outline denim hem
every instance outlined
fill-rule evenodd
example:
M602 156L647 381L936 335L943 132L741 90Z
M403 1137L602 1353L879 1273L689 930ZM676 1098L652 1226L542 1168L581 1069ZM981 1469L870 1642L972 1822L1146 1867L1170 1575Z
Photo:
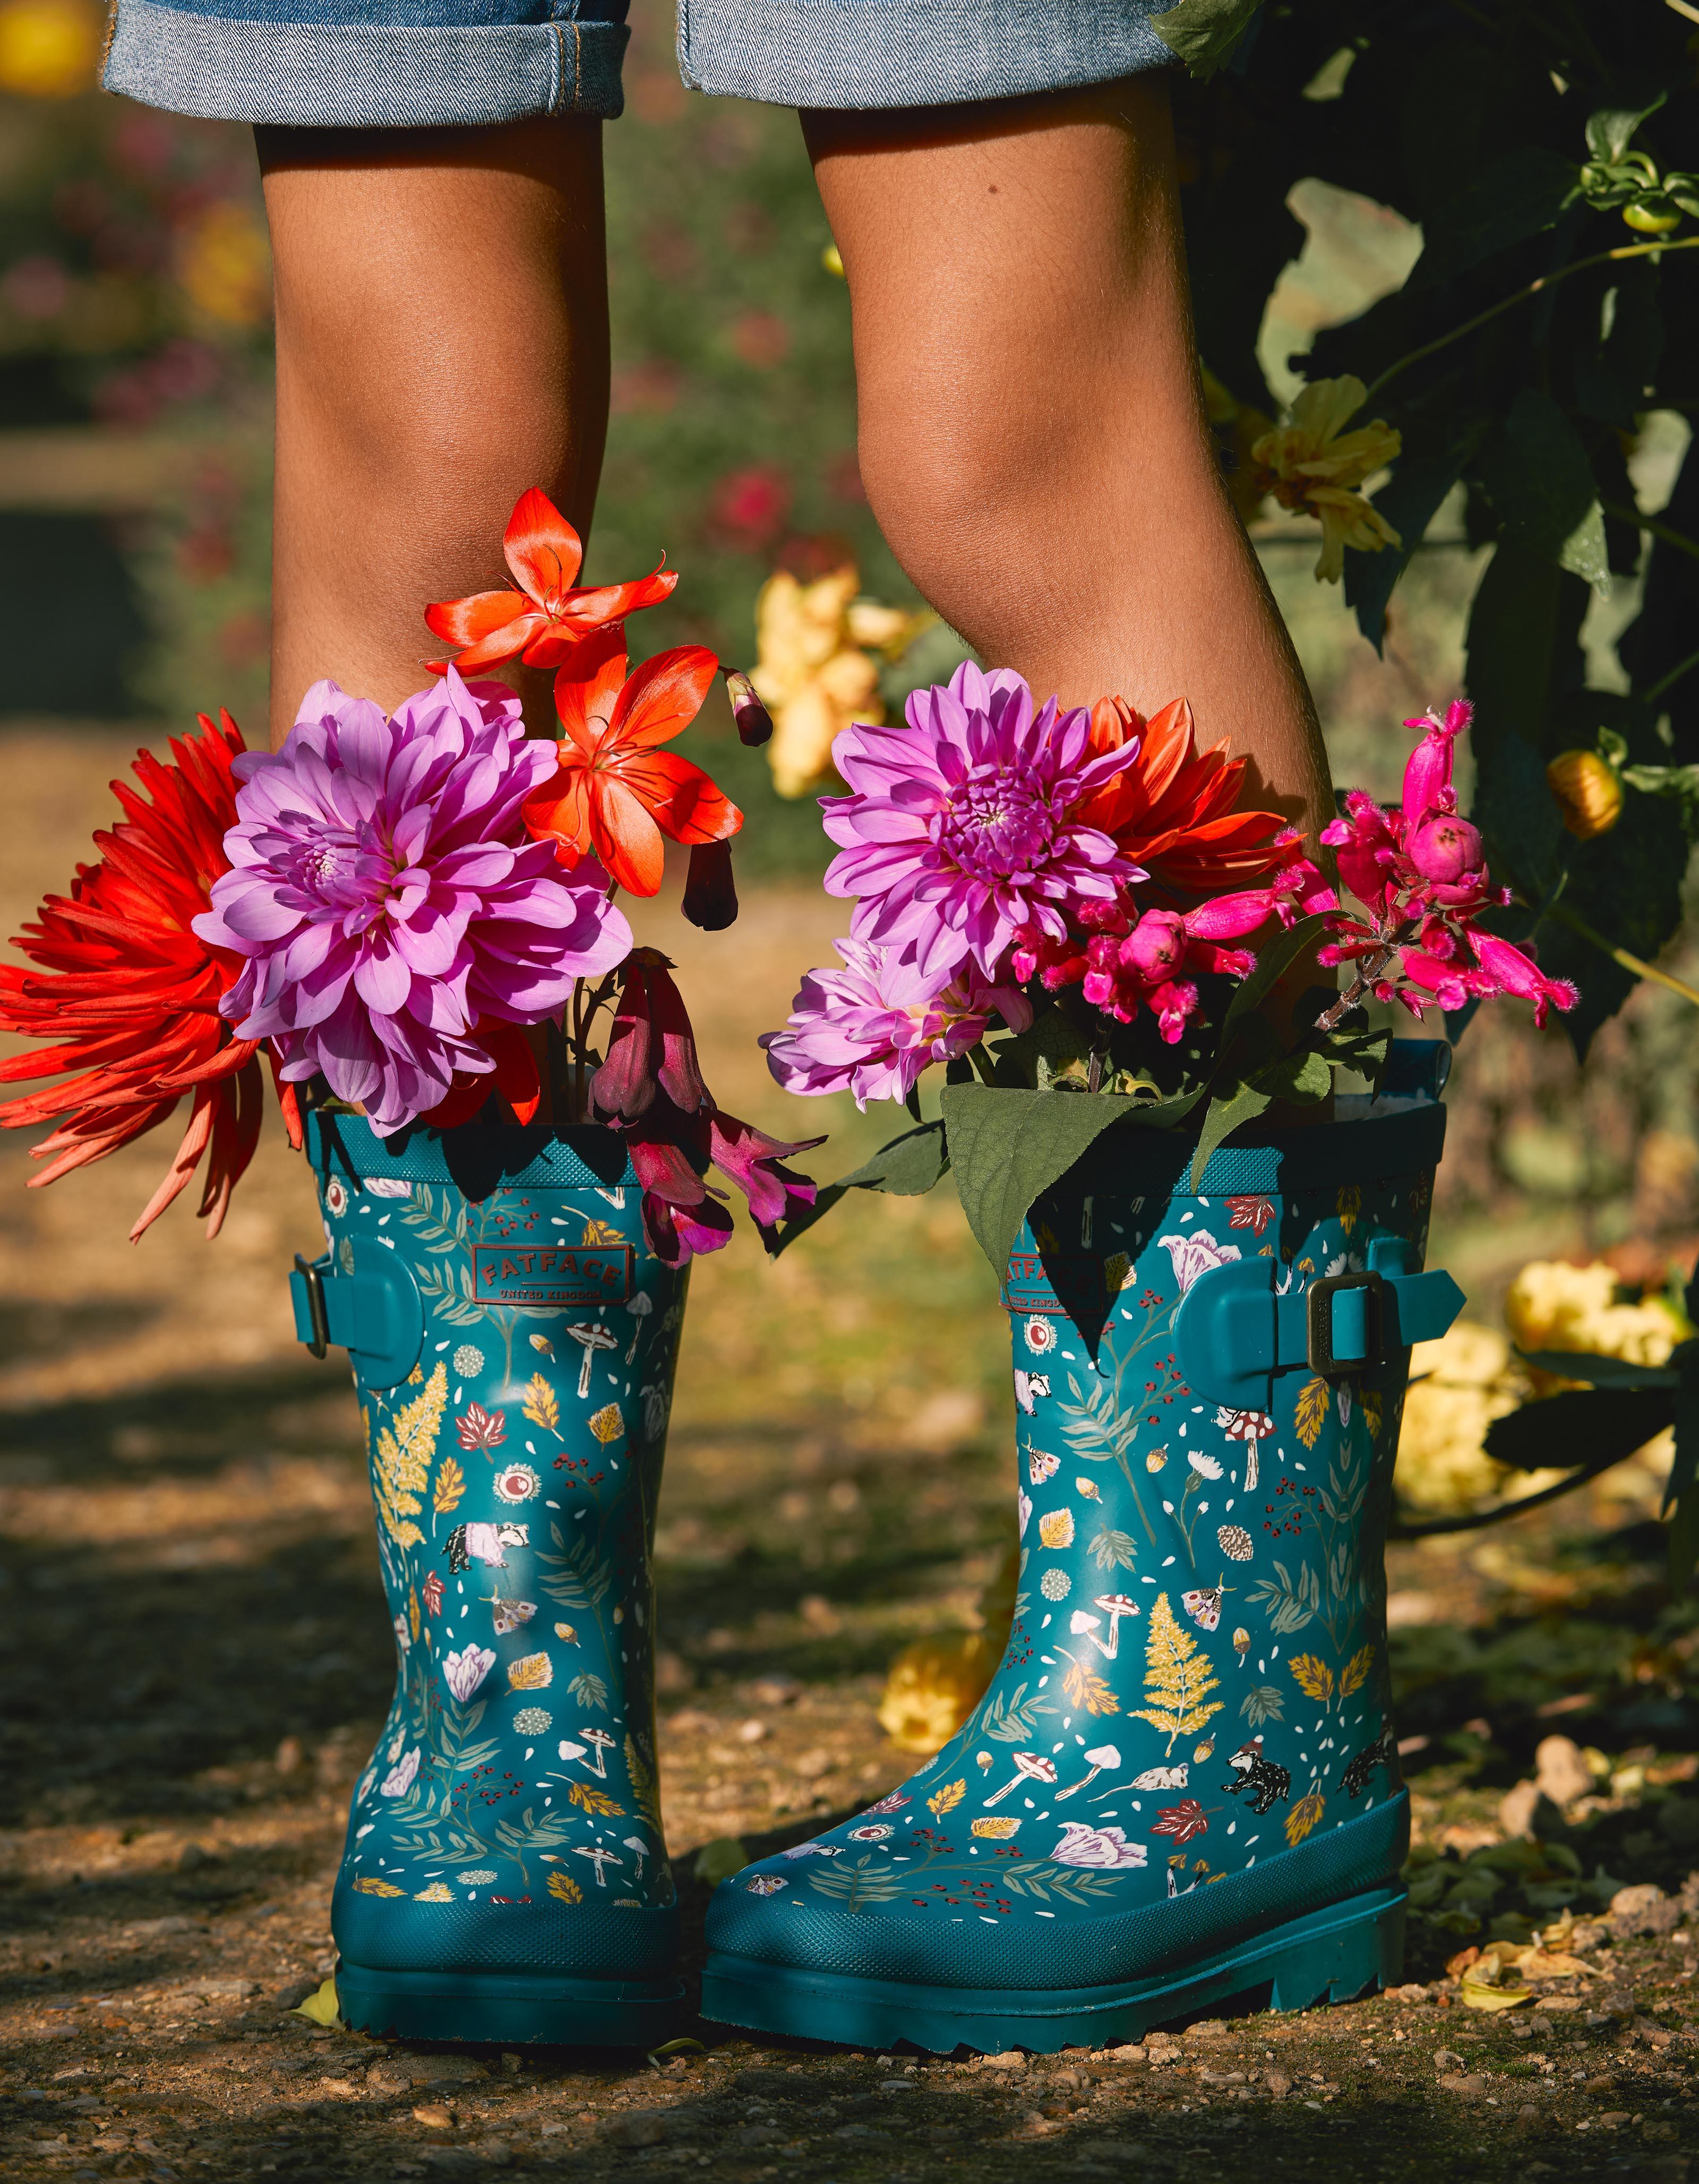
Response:
M677 45L680 71L688 86L707 93L806 109L885 109L1009 98L1094 83L1173 64L1175 56L1148 23L1164 0L679 0Z
M623 111L620 68L630 32L621 22L572 20L476 26L231 20L141 0L119 0L103 81L105 89L175 113L262 125L364 128L490 125L541 113L614 119Z

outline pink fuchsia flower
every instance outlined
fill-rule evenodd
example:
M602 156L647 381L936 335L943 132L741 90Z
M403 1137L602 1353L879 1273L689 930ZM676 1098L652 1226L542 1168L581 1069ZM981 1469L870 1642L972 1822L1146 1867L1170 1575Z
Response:
M392 718L326 681L313 686L281 752L238 760L237 824L225 837L232 869L213 886L210 911L194 922L201 937L248 960L220 1007L246 1037L272 1040L287 1083L323 1073L338 1097L363 1106L376 1133L387 1136L444 1100L455 1080L494 1076L497 1061L476 1034L481 1017L499 1028L538 1022L563 1006L577 978L610 971L631 949L629 926L605 899L605 877L590 863L564 874L549 843L528 840L520 807L552 765L552 747L526 739L518 699L501 685L466 685L451 667L443 682L405 700Z
M962 963L944 984L922 976L910 955L848 938L835 943L844 968L822 968L805 974L786 1029L761 1036L773 1078L788 1091L811 1095L849 1089L864 1111L868 1099L904 1100L927 1067L967 1052L983 1039L996 1017L1017 1033L1031 1024L1032 1007L1014 987L992 985L972 962Z
M922 978L938 982L970 959L989 981L998 978L1017 929L1029 926L1061 939L1072 905L1113 897L1117 883L1143 878L1102 831L1080 823L1077 807L1137 758L1136 741L1094 757L1085 710L1061 712L1054 699L1035 711L1029 687L1017 674L963 664L948 685L916 693L907 705L907 728L851 726L833 739L833 760L853 793L822 800L827 836L841 847L824 881L829 894L859 899L850 928L855 939L911 955Z
M622 983L606 1061L591 1081L591 1104L598 1119L621 1132L643 1191L643 1216L650 1243L666 1264L681 1266L693 1256L724 1247L733 1230L723 1193L705 1179L714 1167L748 1198L752 1216L770 1245L778 1221L815 1201L815 1184L782 1163L824 1140L781 1141L718 1110L702 1078L693 1030L666 958L652 949L634 950Z
M1462 936L1468 955L1458 949L1451 961L1418 949L1404 950L1399 964L1402 978L1418 990L1412 995L1407 986L1398 989L1395 997L1419 1017L1424 999L1430 999L1448 1012L1462 1009L1469 1000L1505 994L1533 1001L1535 1028L1543 1028L1551 1007L1565 1013L1577 1005L1579 991L1572 982L1545 975L1531 956L1500 937L1471 928Z

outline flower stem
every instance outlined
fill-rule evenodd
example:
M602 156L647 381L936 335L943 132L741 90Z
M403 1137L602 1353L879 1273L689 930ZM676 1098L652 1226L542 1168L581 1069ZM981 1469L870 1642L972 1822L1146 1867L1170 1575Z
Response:
M1699 543L1635 509L1612 503L1602 503L1603 512L1627 523L1695 559L1699 559Z
M1566 905L1550 900L1544 907L1544 914L1568 928L1632 974L1664 987L1699 1007L1699 989L1613 944Z
M1351 984L1317 1020L1315 1028L1331 1032L1360 1003L1391 958L1395 950L1389 945L1379 951L1355 977Z
M1695 650L1647 689L1638 694L1643 702L1652 705L1663 696L1699 663L1699 650Z
M1450 332L1407 354L1384 370L1366 391L1365 405L1410 366L1457 341L1520 302L1527 300L1582 270L1605 263L1635 259L1660 252L1699 248L1699 235L1673 242L1666 240L1613 248L1574 262L1535 281L1478 314Z

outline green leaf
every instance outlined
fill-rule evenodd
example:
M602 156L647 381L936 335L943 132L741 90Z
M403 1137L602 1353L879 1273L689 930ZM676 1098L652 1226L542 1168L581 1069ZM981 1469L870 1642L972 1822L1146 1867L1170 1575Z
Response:
M1504 154L1479 172L1424 222L1425 248L1407 285L1412 292L1452 279L1482 261L1552 227L1579 192L1579 170L1575 164L1545 147L1528 143Z
M1560 1377L1585 1381L1599 1387L1616 1389L1644 1388L1672 1388L1679 1384L1680 1373L1667 1367L1653 1367L1589 1353L1518 1351L1518 1355L1534 1368Z
M1524 386L1517 394L1502 426L1486 443L1479 459L1478 475L1507 533L1602 591L1608 591L1610 572L1596 482L1583 443L1573 423L1550 395L1536 387Z
M1484 438L1489 421L1476 416L1435 443L1432 428L1412 425L1405 431L1403 448L1389 478L1374 493L1374 506L1401 538L1401 544L1372 553L1348 548L1344 559L1345 599L1355 612L1362 634L1379 650L1384 647L1387 605L1395 588L1443 504Z
M1659 297L1659 272L1652 264L1643 261L1623 265L1614 291L1610 330L1595 350L1579 347L1574 354L1573 369L1577 404L1582 413L1627 433L1635 431L1637 416L1646 409L1664 347L1665 326ZM1385 501L1384 491L1375 497L1378 508Z
M1149 20L1150 28L1197 79L1206 80L1228 61L1262 3L1261 0L1178 0L1178 4Z
M888 1143L861 1167L819 1191L813 1205L802 1210L782 1227L769 1255L775 1257L816 1223L852 1189L874 1190L897 1195L920 1195L933 1188L950 1166L943 1120L938 1119L906 1132Z
M1260 953L1254 970L1235 989L1223 1017L1220 1050L1226 1052L1233 1032L1259 1008L1286 972L1310 950L1327 938L1327 919L1318 913L1301 919Z
M1668 1541L1671 1585L1677 1591L1685 1591L1699 1557L1699 1486L1696 1486L1696 1471L1699 1471L1699 1375L1685 1372L1674 1406L1675 1451L1666 1495L1666 1510L1673 1507Z
M1612 165L1621 161L1641 124L1665 103L1667 92L1661 88L1646 102L1622 107L1598 109L1588 117L1585 132L1589 150L1596 160Z
M1496 1461L1524 1471L1616 1461L1631 1455L1672 1423L1675 1407L1674 1393L1659 1390L1570 1390L1529 1402L1491 1424L1485 1438L1485 1451Z
M1234 1130L1262 1115L1273 1103L1275 1095L1255 1083L1239 1083L1226 1093L1212 1097L1189 1171L1189 1189L1195 1194L1200 1190L1208 1161L1217 1148Z
M1197 1092L1155 1104L1120 1095L1054 1090L1036 1092L980 1085L947 1087L941 1097L955 1181L965 1213L1000 1282L1005 1279L1011 1254L1033 1202L1065 1174L1106 1129L1128 1117L1157 1128L1183 1121L1201 1095Z

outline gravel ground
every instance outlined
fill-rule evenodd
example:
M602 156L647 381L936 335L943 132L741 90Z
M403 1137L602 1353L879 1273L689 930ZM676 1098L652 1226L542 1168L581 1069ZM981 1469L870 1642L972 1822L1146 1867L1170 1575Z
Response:
M1685 2184L1698 2126L1691 1925L1699 1928L1699 1762L1687 1657L1699 1634L1662 1593L1643 1513L1596 1508L1578 1530L1395 1557L1395 1655L1419 1830L1409 1989L1289 2019L1258 2013L1181 2028L1117 2053L960 2063L747 2043L686 2020L703 2049L673 2057L431 2051L318 2028L291 2011L331 1967L326 1914L348 1793L383 1714L393 1666L351 1391L291 1340L281 1273L317 1237L305 1176L270 1136L223 1237L209 1250L180 1207L133 1253L121 1238L163 1159L148 1145L46 1193L25 1193L26 1148L0 1142L0 2173L8 2178L398 2178L511 2167L575 2176L709 2172L718 2180L1039 2176L1624 2177ZM852 1205L772 1269L744 1242L695 1277L660 1535L661 1758L694 1975L706 1891L688 1878L698 1847L732 1834L757 1855L876 1797L908 1771L872 1715L884 1663L905 1637L961 1624L999 1558L1006 1500L1006 1332L952 1201ZM834 929L829 905L777 894L755 899L728 943L666 931L690 982L732 961L705 1054L720 1097L770 1127L797 1122L761 1080L750 1046ZM15 823L0 906L14 920L67 873L128 739L2 737ZM1566 1899L1585 1920L1570 1946L1585 1966L1501 2014L1469 2009L1446 1962L1497 1939L1524 1940ZM1538 1745L1558 1728L1598 1755L1553 1805L1537 1802ZM821 1174L854 1165L874 1129L833 1113ZM1506 1797L1546 1846L1507 1840Z

